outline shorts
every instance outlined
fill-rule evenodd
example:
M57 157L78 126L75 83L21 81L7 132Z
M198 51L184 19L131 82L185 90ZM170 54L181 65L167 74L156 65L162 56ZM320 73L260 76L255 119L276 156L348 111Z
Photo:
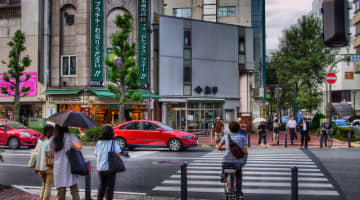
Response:
M222 133L216 133L215 131L215 137L216 143L219 143L221 141L222 137Z

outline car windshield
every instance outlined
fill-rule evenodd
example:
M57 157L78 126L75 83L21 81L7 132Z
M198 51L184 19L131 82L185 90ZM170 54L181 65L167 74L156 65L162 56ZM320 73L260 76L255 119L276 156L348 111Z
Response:
M4 121L7 125L14 129L24 129L27 128L23 125L17 122L13 121Z
M160 122L157 122L157 124L161 126L161 127L167 131L173 131L173 129L167 125Z
M336 125L339 126L345 126L349 125L345 122L347 121L338 120L337 122L336 120Z

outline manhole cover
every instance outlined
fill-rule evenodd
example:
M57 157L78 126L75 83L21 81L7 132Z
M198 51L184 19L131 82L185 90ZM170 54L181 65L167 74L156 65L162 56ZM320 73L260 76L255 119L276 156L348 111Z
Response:
M179 165L183 164L183 162L175 161L155 161L151 163L154 165Z

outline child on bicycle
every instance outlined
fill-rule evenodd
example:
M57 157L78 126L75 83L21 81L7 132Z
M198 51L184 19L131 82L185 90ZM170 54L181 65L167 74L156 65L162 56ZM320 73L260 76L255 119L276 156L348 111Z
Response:
M236 195L238 200L243 200L242 183L242 168L246 163L248 153L247 150L247 144L246 135L240 133L240 126L238 122L234 121L229 123L229 128L231 132L230 134L223 136L218 146L217 147L218 150L222 150L224 145L225 145L225 152L224 157L222 163L222 168L221 181L225 183L225 178L224 169L235 169L236 171L236 191L237 191ZM230 149L230 140L231 140L239 146L242 150L244 154L244 156L243 157L239 159L234 156Z

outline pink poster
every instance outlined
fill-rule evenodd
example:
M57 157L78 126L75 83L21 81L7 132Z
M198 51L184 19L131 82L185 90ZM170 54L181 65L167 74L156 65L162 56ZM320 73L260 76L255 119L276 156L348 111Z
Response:
M30 75L30 79L29 80L25 82L21 82L20 87L20 91L22 87L30 87L30 91L29 92L28 91L26 96L37 96L37 72L26 72L22 73L24 74L21 78L21 80L25 80L26 76L26 75ZM6 87L10 88L10 86L11 84L6 82L2 79L3 75L3 73L0 73L0 86L2 87ZM0 92L0 97L10 97L15 94L13 93L15 92L8 90L8 91L10 95L5 95ZM13 82L15 82L15 79L9 79ZM23 94L20 95L23 96Z

